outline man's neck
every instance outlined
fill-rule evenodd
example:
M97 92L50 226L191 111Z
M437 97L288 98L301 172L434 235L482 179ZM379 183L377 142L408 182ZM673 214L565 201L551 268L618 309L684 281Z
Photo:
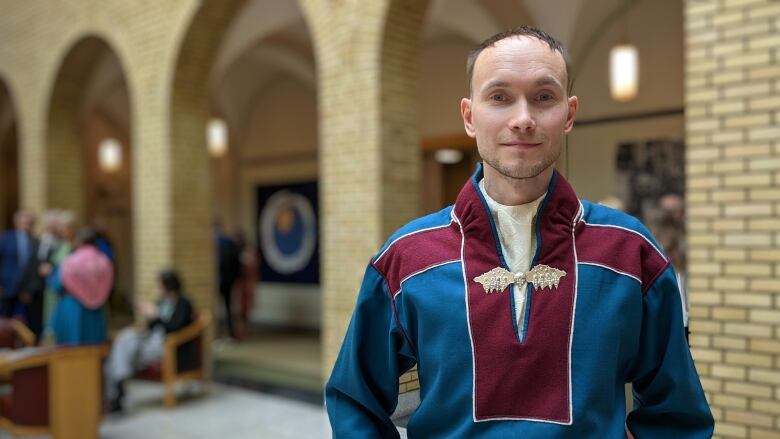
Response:
M485 163L484 168L484 180L485 190L490 197L497 202L503 205L510 206L522 205L533 201L539 198L547 191L553 172L553 167L551 166L535 177L524 179L510 178L500 173Z

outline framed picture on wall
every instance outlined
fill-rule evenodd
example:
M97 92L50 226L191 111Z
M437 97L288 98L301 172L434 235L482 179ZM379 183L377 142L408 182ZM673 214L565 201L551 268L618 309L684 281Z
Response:
M685 189L685 148L682 139L653 139L644 141L621 142L618 146L616 165L616 194L624 204L626 212L638 218L647 224L653 223L661 198L667 195L674 195L683 198Z
M257 204L256 228L260 265L260 281L305 284L318 284L320 280L319 258L318 209L318 190L316 181L302 183L273 186L258 186L256 190Z

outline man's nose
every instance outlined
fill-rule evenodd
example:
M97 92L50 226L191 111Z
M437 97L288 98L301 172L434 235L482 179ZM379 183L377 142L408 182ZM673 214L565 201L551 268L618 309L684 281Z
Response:
M515 131L525 132L534 130L536 127L536 123L529 104L525 99L519 99L516 104L513 110L513 116L510 122L510 128Z

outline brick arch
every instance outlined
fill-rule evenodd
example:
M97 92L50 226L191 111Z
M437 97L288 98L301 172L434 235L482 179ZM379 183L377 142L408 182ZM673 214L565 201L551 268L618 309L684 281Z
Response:
M11 227L13 212L19 208L20 196L19 192L18 139L18 116L12 91L7 82L0 75L0 231Z
M46 123L45 174L45 207L73 210L82 225L93 224L99 218L112 244L117 267L116 292L111 301L112 306L125 307L133 288L135 268L133 261L133 177L132 113L126 65L112 45L103 37L90 34L76 38L63 54L52 82L52 89L49 99ZM117 171L107 175L98 168L98 144L105 138L115 138L122 144L122 167Z
M214 99L210 94L213 73L222 41L233 22L246 4L247 0L228 0L216 2L202 2L190 20L177 52L171 84L169 153L171 202L174 207L170 212L173 259L187 282L190 293L200 305L211 303L215 291L213 241L211 226L215 214L212 207L212 189L211 166L207 152L205 129L208 120L212 115Z
M100 37L92 35L80 37L66 52L60 63L53 83L48 105L46 124L46 161L46 205L52 207L70 209L83 221L87 220L87 185L91 183L87 177L89 169L87 159L87 121L83 106L90 74L104 56L113 56L120 67L124 87L128 88L127 75L123 63L111 45ZM129 153L132 149L129 140L123 143L123 167L131 162Z

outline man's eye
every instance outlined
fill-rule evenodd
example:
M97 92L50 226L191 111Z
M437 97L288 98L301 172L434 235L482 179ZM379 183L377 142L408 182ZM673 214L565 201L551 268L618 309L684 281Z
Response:
M543 93L545 94L540 94L537 98L538 101L544 102L549 101L554 99L554 97L553 95L548 93Z
M507 100L507 98L505 95L501 94L493 94L495 95L491 95L490 99L493 101L502 102Z

